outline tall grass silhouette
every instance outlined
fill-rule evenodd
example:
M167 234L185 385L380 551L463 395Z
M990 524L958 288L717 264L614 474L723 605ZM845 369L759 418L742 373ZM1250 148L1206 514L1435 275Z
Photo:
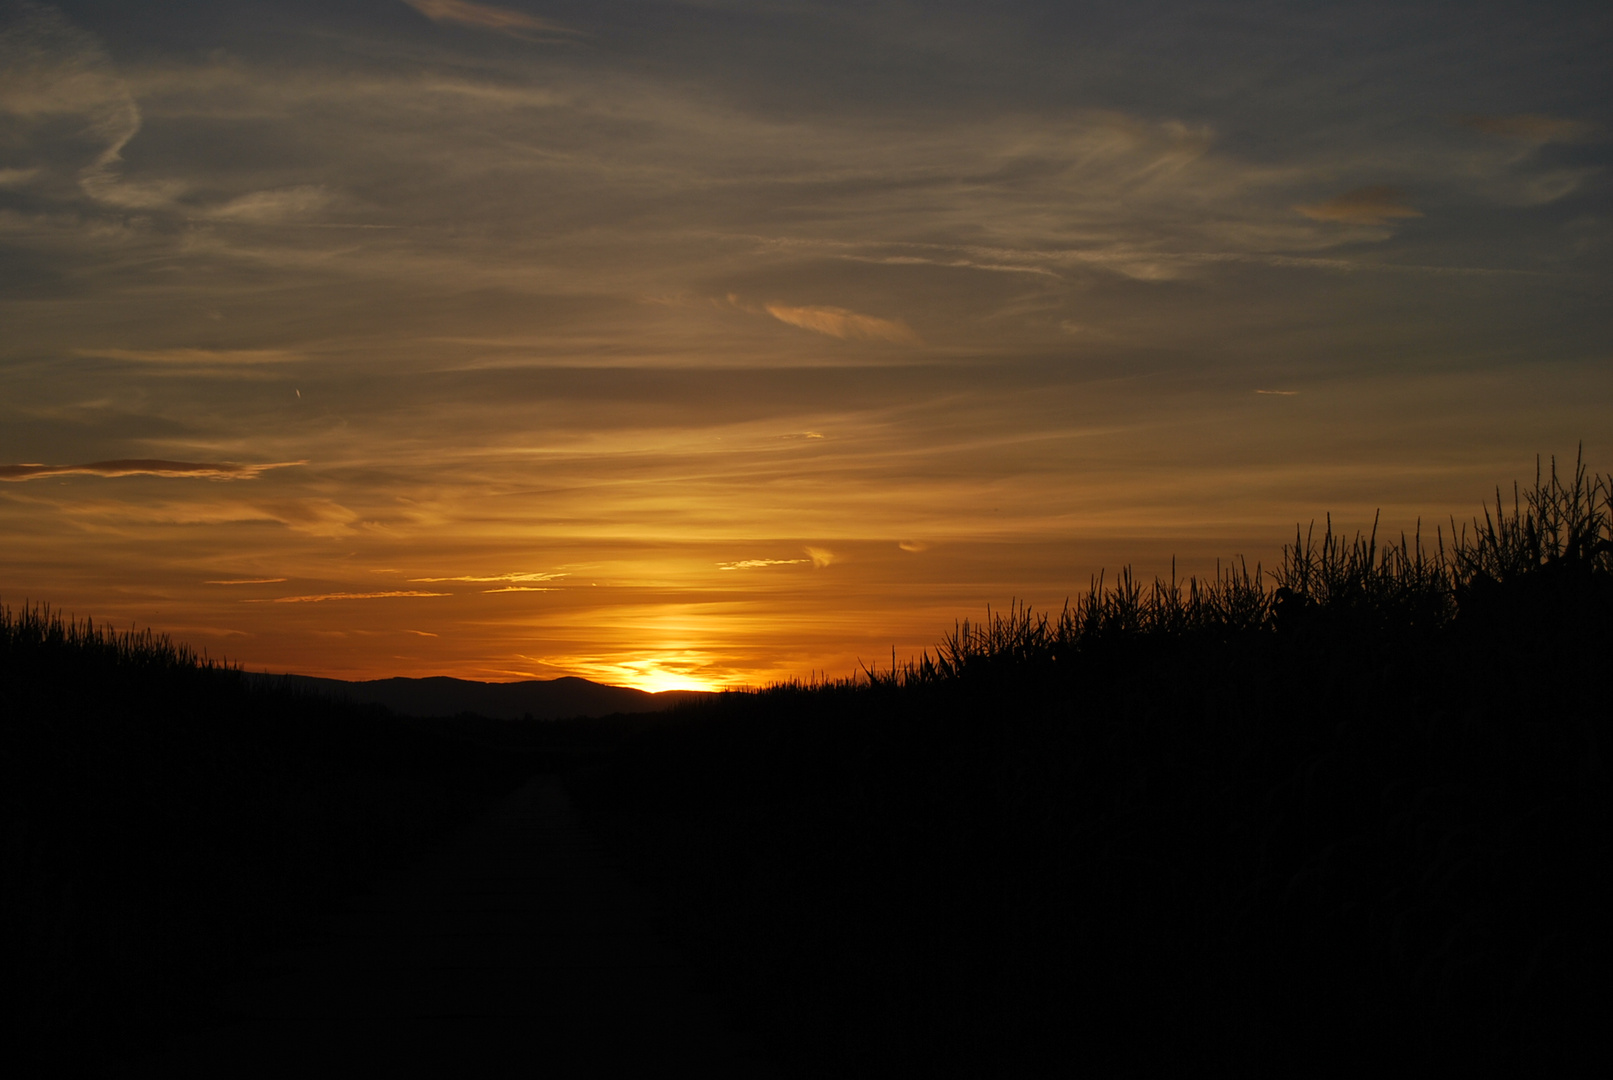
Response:
M1495 509L1467 526L1453 526L1449 549L1441 530L1427 547L1420 533L1380 546L1376 530L1348 537L1334 533L1330 516L1321 537L1299 532L1270 574L1238 562L1207 581L1155 581L1146 587L1125 567L1113 588L1096 578L1087 594L1054 617L1016 605L979 623L960 622L935 651L883 673L865 668L869 681L902 684L956 680L984 667L1004 666L1014 671L1075 656L1084 645L1130 636L1169 637L1236 634L1303 626L1308 613L1365 632L1374 626L1397 633L1446 627L1464 610L1474 614L1489 603L1523 603L1591 601L1599 596L1613 572L1613 491L1608 477L1591 475L1580 457L1567 481L1558 475L1555 459L1527 493L1515 487L1512 511L1506 512L1498 488Z
M1612 712L1604 672L1613 649L1613 488L1579 461L1566 477L1552 467L1468 524L1382 543L1373 532L1298 531L1273 570L1236 563L1207 580L1141 582L1127 569L1052 615L1018 605L957 626L930 654L838 682L780 685L682 709L572 776L579 803L664 901L670 924L803 1074L882 1075L968 1066L982 1074L1085 1068L1102 1075L1167 1075L1188 1071L1340 1075L1368 1068L1567 1069L1589 1050L1610 985L1605 913L1613 908L1607 756Z

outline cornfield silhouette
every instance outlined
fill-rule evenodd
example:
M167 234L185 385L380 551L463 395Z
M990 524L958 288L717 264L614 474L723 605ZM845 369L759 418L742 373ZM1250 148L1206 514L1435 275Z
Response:
M1612 908L1607 743L1612 715L1604 674L1613 646L1613 490L1579 462L1567 477L1551 468L1471 523L1381 544L1375 534L1299 531L1273 571L1237 563L1204 580L1139 582L1128 570L1050 616L1018 605L957 626L932 653L848 680L782 684L682 709L572 775L579 803L661 898L671 927L803 1075L885 1075L968 1067L983 1075L1088 1068L1101 1075L1163 1075L1204 1070L1325 1075L1380 1068L1569 1069L1590 1051L1610 982L1605 913Z

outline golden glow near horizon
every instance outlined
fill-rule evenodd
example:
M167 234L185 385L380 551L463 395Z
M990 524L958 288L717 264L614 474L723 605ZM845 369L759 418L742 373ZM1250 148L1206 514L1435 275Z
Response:
M1235 556L1270 564L1296 524L1331 514L1342 528L1450 528L1547 452L1608 468L1613 436L1607 29L1570 13L1493 12L1479 29L1411 4L1395 21L1299 12L1261 32L1191 4L1155 19L1126 5L1060 13L1013 5L911 13L897 6L404 2L305 7L181 0L128 19L93 4L19 4L0 17L0 602L39 600L120 624L148 625L254 668L353 678L433 674L497 680L575 675L652 690L745 685L905 660L990 604L1058 607L1102 568L1203 574ZM1506 25L1534 43L1515 56Z

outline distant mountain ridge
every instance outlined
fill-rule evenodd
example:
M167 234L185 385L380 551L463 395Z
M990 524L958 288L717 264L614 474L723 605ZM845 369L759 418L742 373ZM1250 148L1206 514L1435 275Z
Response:
M352 681L291 674L255 674L252 679L315 691L356 702L380 704L398 714L416 717L436 717L472 713L490 718L547 720L662 711L682 702L710 697L707 691L675 690L656 693L598 683L576 677L503 683L487 683L447 677L410 678L402 677L363 681Z

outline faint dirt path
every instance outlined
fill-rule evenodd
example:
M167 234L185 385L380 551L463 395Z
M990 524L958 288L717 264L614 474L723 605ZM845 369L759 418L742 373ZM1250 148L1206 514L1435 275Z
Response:
M704 1076L767 1077L775 1075L726 1024L715 1001L693 989L690 975L649 930L644 903L616 866L580 827L557 777L536 776L485 819L460 833L420 864L352 902L300 948L267 958L254 975L231 984L218 1004L219 1025L181 1037L140 1070L168 1076L465 1075L625 1076L682 1073Z

